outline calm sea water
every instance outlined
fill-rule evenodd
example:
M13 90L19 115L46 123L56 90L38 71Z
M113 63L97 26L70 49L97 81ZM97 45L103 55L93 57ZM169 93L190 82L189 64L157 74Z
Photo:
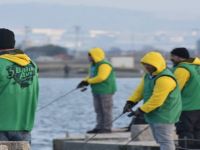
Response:
M66 133L72 134L75 133L84 133L95 126L95 115L93 107L92 96L89 87L88 90L84 92L77 90L69 94L52 104L38 112L37 112L35 124L34 128L32 132L32 150L52 150L52 140L55 138L61 138L65 137ZM48 104L53 101L57 98L65 94L74 89L81 79L75 78L71 79L67 78L66 79L44 78L40 78L40 91L39 104L38 109ZM136 86L140 82L138 78L122 78L117 80L117 84L118 90L114 96L113 117L117 117L121 113L126 100L132 93ZM131 120L125 115L120 118L113 123L113 128L123 127L128 125Z

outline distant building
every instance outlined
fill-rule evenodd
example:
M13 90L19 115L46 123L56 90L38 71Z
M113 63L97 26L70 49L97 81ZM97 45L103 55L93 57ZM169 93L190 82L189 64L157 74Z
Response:
M114 68L127 69L134 69L135 64L134 61L134 57L128 56L120 56L116 57L111 57L110 60Z

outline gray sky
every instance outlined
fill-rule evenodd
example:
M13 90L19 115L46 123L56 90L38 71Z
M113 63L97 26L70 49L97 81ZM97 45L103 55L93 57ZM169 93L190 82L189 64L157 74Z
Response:
M195 19L200 18L200 0L4 0L0 0L0 4L5 4L26 3L32 3L30 2L38 3L42 3L55 4L53 3L64 5L74 5L95 6L102 6L120 8L124 9L137 10L147 12L155 13L158 17L162 17L167 18L172 20L174 19L175 20L180 19L178 20L186 19L190 20L190 19L194 20Z
M200 12L200 0L2 0L0 2L0 4L11 3L9 4L18 3L30 2L49 3L53 3L69 5L73 5L100 6L104 6L122 8L136 10L148 11L157 12L169 12L167 13L176 12L181 12L193 13L195 14Z
M137 22L133 24L127 26L122 23L117 26L113 25L117 31L122 28L121 27L129 29L136 31L142 32L146 29L151 32L160 31L170 30L175 31L180 29L180 31L184 31L189 33L194 30L200 32L199 26L200 12L200 0L0 0L0 4L8 4L12 5L24 3L35 3L52 4L67 5L90 6L98 6L118 8L131 10L136 11L141 11L137 14L143 14L140 12L145 12L144 15L138 15L139 16L143 16L141 20L137 18ZM4 26L10 26L14 27L22 25L25 22L27 26L35 27L40 26L45 27L43 26L49 27L50 23L54 28L56 26L60 27L60 24L52 24L56 22L48 23L52 20L47 18L50 16L44 17L46 18L38 23L33 19L39 19L35 16L31 19L24 20L24 19L20 14L20 17L11 18L13 17L7 17L7 21ZM71 24L80 24L79 20L72 17ZM92 24L94 28L100 28L101 23L97 22L97 24ZM146 19L146 14L150 14L149 20L144 20L144 16ZM63 19L58 17L57 19L61 22L64 21ZM86 27L90 26L90 22L85 23ZM178 37L173 38L177 40L181 35L175 35ZM5 14L1 12L2 18L4 18ZM66 27L69 25L66 21L67 25L62 25ZM100 14L99 9L102 9L98 7L98 12ZM36 12L34 10L32 11L28 13ZM119 20L115 18L116 23ZM44 22L49 25L43 25ZM11 10L11 16L13 12ZM22 12L18 12L20 13L17 13L18 15ZM122 11L116 11L119 12L124 12ZM127 18L122 16L120 17ZM8 19L12 19L11 21ZM151 19L153 20L151 23ZM107 23L106 28L107 30ZM128 16L128 14L125 15Z

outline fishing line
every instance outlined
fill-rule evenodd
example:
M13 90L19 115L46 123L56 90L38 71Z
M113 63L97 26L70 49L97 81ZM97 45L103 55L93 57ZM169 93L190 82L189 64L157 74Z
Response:
M38 112L44 109L50 105L56 102L62 98L72 93L78 89L76 88L74 89L73 89L63 95L60 96L53 100L49 103L39 108L37 111Z
M91 140L96 136L98 135L98 132L96 133L88 139L85 141L85 144L89 142ZM121 113L121 114L111 121L111 123L113 123L120 118L121 118L121 116L125 113Z

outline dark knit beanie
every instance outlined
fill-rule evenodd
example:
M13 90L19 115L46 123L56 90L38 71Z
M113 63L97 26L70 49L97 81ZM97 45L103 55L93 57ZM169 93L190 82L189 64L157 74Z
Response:
M13 31L3 28L0 28L0 49L7 49L14 48L15 44L15 36Z
M171 51L171 54L182 58L186 58L186 59L190 58L190 57L189 53L187 49L183 47L179 47L181 48L176 48Z

